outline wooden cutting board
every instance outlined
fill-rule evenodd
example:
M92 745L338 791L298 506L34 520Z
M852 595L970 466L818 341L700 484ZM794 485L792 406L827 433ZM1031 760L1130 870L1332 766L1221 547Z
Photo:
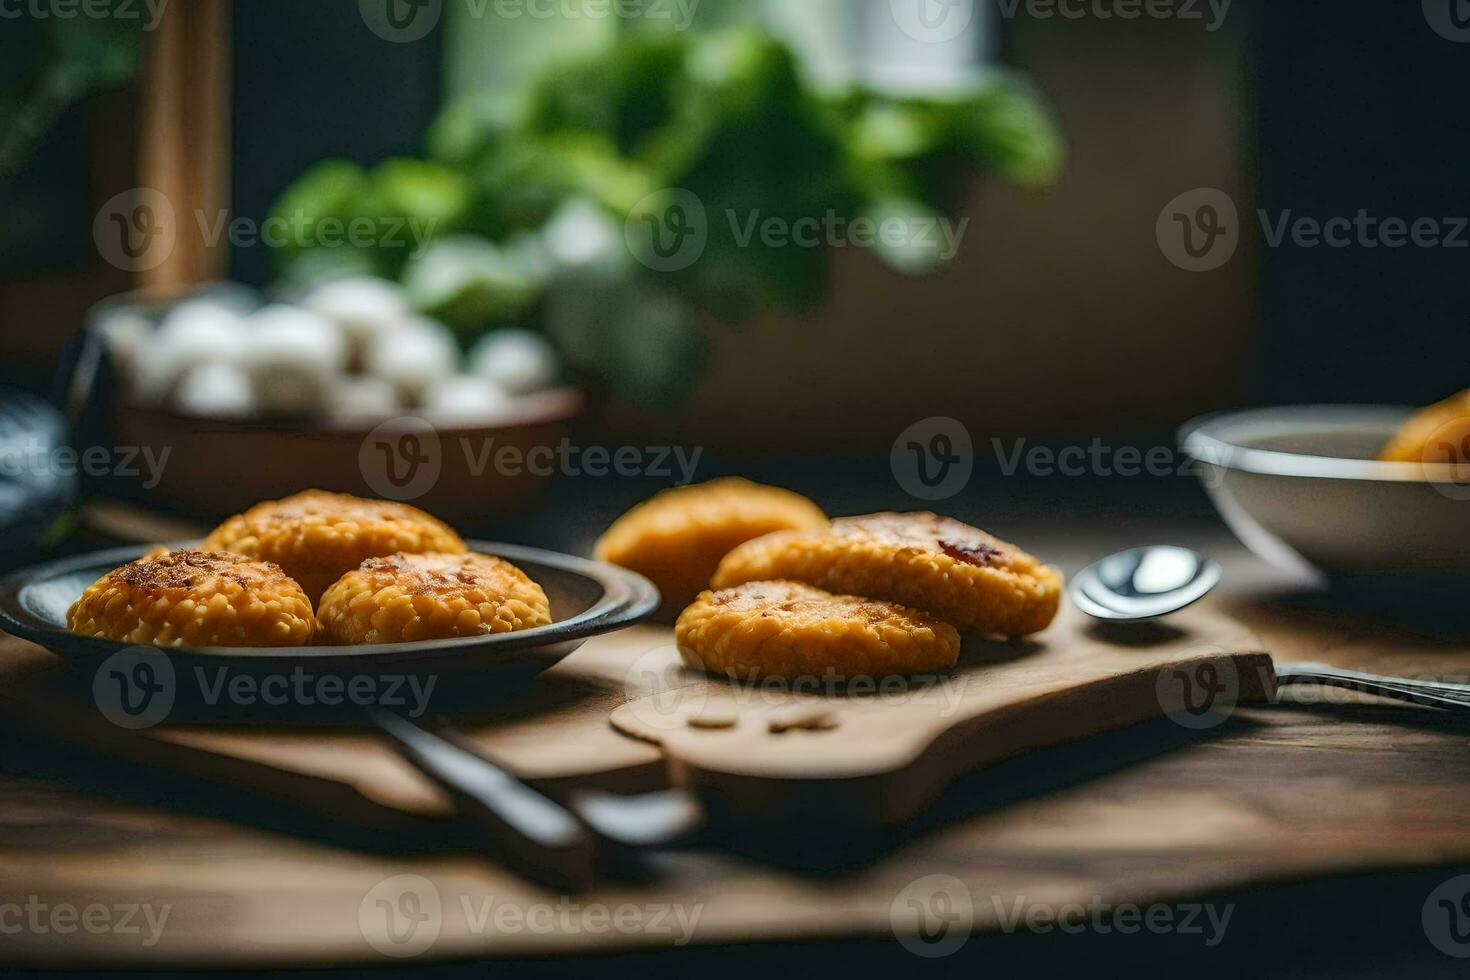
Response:
M683 667L672 645L644 658L640 668L662 681L662 690L616 708L611 723L622 732L660 746L669 760L674 781L694 787L726 811L778 818L806 812L819 805L845 820L889 826L916 817L955 777L1013 755L1165 715L1192 729L1210 727L1224 719L1236 704L1264 700L1275 692L1271 660L1248 630L1218 614L1199 607L1160 625L1104 628L1068 606L1050 630L1028 641L1003 641L966 637L958 666L951 674L903 683L832 685L819 694L767 684L737 684Z
M1190 727L1209 723L1211 715L1196 719L1181 699L1206 683L1216 686L1216 708L1264 698L1273 684L1269 658L1247 629L1201 607L1160 626L1124 632L1103 632L1069 609L1047 633L1021 644L967 639L958 668L951 675L824 696L739 686L683 671L668 628L644 626L594 640L528 687L481 713L455 717L455 724L502 766L548 789L594 786L620 791L654 789L672 782L694 786L719 806L745 815L772 816L819 806L850 820L892 824L918 814L955 776L1005 757L1169 713ZM137 733L123 731L103 720L86 696L89 688L42 650L12 639L0 645L0 695L12 716L40 731L108 753L249 789L342 819L379 827L400 817L446 819L454 815L450 801L370 732L354 727L275 728L171 723ZM717 714L734 717L733 728L694 728Z
M374 731L341 723L270 727L236 724L166 723L136 733L119 728L103 718L90 700L90 680L71 671L57 657L29 643L0 634L0 710L30 730L94 750L286 800L306 810L373 827L391 825L399 817L447 820L454 816L451 799L393 752ZM517 688L483 711L454 717L455 724L492 757L521 776L551 789L574 784L631 792L664 787L664 765L657 748L622 736L607 724L609 713L626 699L623 683L626 665L664 641L663 630L637 627L593 640L526 687Z

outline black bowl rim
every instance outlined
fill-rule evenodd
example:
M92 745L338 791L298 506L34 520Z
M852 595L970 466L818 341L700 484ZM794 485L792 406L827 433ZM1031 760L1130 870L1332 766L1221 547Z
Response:
M513 563L541 564L591 580L603 588L603 596L583 613L549 625L511 633L407 643L352 646L305 646L262 648L228 647L158 647L171 655L215 658L261 664L280 661L328 663L412 662L454 651L491 651L512 654L589 638L634 625L650 616L660 605L660 593L648 579L630 570L602 562L530 547L493 542L467 541L470 550L501 557ZM89 567L109 564L118 567L145 554L152 546L134 545L70 556L18 570L0 580L0 629L60 654L105 656L139 645L77 634L36 614L21 600L25 589L33 584ZM198 545L192 541L167 544L171 550Z

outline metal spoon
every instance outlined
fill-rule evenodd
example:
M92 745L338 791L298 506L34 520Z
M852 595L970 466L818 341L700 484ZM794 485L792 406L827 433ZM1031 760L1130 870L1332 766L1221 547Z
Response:
M1190 549L1165 545L1137 548L1113 554L1079 572L1069 583L1069 593L1075 605L1091 617L1112 622L1139 622L1154 619L1177 612L1204 597L1220 582L1222 572L1216 562Z
M1137 623L1156 619L1182 610L1206 596L1222 580L1219 564L1191 549L1167 545L1131 549L1108 556L1079 572L1069 583L1069 593L1074 604L1088 616L1112 623ZM1279 664L1275 667L1277 687L1291 685L1322 685L1351 689L1391 699L1455 710L1470 710L1470 686L1362 673L1320 664Z

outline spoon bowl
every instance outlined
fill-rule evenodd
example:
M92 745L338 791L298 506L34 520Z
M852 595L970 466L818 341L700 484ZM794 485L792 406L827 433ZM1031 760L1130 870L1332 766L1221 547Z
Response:
M1074 604L1090 617L1115 622L1140 622L1156 619L1177 612L1198 601L1217 586L1221 578L1221 568L1216 562L1190 549L1167 545L1136 548L1110 555L1079 572L1069 582L1069 594Z

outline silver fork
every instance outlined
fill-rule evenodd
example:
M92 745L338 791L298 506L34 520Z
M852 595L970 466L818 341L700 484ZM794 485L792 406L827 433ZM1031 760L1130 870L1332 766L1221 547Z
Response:
M1275 671L1278 685L1313 685L1343 688L1393 699L1455 711L1470 710L1470 686L1439 681L1427 681L1358 672L1323 664L1309 663L1277 664Z

